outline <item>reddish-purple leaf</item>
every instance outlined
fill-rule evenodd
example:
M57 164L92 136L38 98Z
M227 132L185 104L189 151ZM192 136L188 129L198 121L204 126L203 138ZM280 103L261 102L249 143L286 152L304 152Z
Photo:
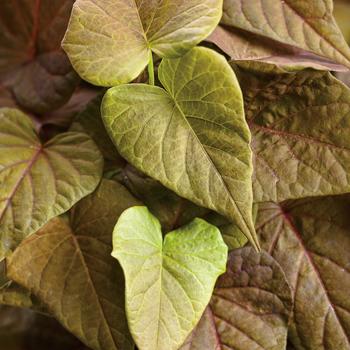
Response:
M18 103L21 107L36 113L45 113L53 108L57 108L66 102L73 92L79 80L72 68L68 59L62 50L60 44L66 29L69 17L74 0L12 0L0 2L0 83L10 88Z

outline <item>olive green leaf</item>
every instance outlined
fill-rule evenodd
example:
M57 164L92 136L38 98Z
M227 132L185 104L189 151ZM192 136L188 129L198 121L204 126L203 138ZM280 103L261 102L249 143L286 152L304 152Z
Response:
M164 59L159 67L159 78L166 90L159 87L140 84L134 84L118 86L108 90L102 103L102 114L106 127L120 154L136 167L175 192L201 206L209 208L218 212L234 222L256 247L258 246L252 219L252 187L251 183L252 165L249 128L245 122L241 91L234 74L224 57L209 49L197 47L178 59Z
M253 139L252 146L254 155L255 173L253 178L254 196L255 201L280 201L312 196L338 194L350 192L350 90L328 72L317 72L310 70L306 70L298 72L287 72L270 65L259 63L249 63L236 70L243 90L245 99L246 115Z
M291 292L282 269L272 257L265 252L256 253L252 248L248 247L232 251L229 255L227 272L219 278L210 303L197 326L179 350L217 350L221 349L230 350L286 350L288 323L293 306Z
M73 209L69 223L59 217L54 219L36 233L24 240L9 259L8 270L9 277L32 292L67 329L94 350L124 350L133 349L132 341L128 331L124 308L124 282L122 270L110 255L112 248L112 234L113 228L120 214L128 207L141 204L124 187L116 182L108 180L102 180L101 184L95 192L82 200Z
M224 9L223 17L221 22L226 25L245 30L301 49L306 50L327 58L344 65L350 68L350 50L339 29L333 17L333 0L310 0L306 1L290 0L261 1L257 3L257 0L224 0Z
M65 32L74 0L14 0L12 1L0 1L0 85L4 85L11 90L11 94L18 104L27 111L40 114L45 114L63 105L73 93L80 80L70 63L68 58L61 48L61 41ZM9 105L0 105L4 107Z
M350 196L345 196L316 198L285 202L280 205L271 203L261 204L257 220L257 230L262 243L262 247L266 250L279 262L285 273L294 295L294 304L293 321L290 327L290 337L296 349L319 350L339 349L350 350L350 301L349 297L350 283Z
M349 19L350 9L350 2L347 0L335 0L334 3L334 15L337 22L348 44L350 44L350 23Z
M156 0L106 0L102 1L92 0L77 0L74 5L69 25L62 46L67 53L75 69L82 78L96 85L111 86L129 82L137 77L149 62L152 51L161 57L176 57L180 56L203 40L214 30L222 15L222 0Z
M167 234L163 242L161 229L159 221L150 213L146 207L134 207L125 211L120 217L113 233L113 256L118 259L124 271L126 282L126 307L129 326L134 339L140 350L177 350L197 323L210 299L217 277L225 271L227 255L227 248L222 239L218 229L201 219L195 219L189 224Z
M334 62L301 49L277 42L274 40L254 34L250 32L243 31L236 28L219 25L214 31L205 41L213 43L224 52L233 60L237 61L246 60L255 60L275 64L279 66L304 68L309 67L320 70L345 71L349 71L345 66Z
M39 229L52 218L68 210L79 200L93 191L100 181L103 164L102 156L93 141L85 134L72 132L60 134L43 145L35 133L33 123L27 116L17 109L0 109L0 223L0 260L15 247L23 238Z

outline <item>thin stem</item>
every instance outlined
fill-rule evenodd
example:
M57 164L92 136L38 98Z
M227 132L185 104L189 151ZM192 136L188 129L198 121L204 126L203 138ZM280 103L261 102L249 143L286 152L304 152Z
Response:
M152 51L150 51L150 57L148 65L149 84L150 85L154 85L155 81L154 83L154 67L153 60Z

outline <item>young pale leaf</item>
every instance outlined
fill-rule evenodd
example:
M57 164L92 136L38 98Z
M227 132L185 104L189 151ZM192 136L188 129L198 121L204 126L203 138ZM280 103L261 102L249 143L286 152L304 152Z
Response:
M257 220L257 230L262 243L262 247L266 250L280 263L285 273L294 295L294 308L293 319L289 333L294 346L298 349L311 349L324 350L335 349L350 350L350 301L349 297L350 283L350 215L350 196L340 196L286 202L280 205L274 204L261 204Z
M244 248L230 252L226 273L219 278L210 303L197 326L180 350L234 350L238 349L247 350L285 350L287 338L288 323L293 306L291 292L282 269L272 257L265 252L257 253L251 248Z
M259 63L242 66L237 71L245 97L246 115L253 139L252 144L255 166L255 172L253 180L254 196L255 201L282 201L286 199L299 198L310 196L338 194L350 192L350 90L329 73L307 70L299 72L289 72L278 70L273 66Z
M124 282L122 270L110 255L112 248L112 232L116 221L121 213L128 207L140 204L123 186L113 181L103 180L97 191L82 200L75 206L69 223L59 218L55 218L39 231L21 243L9 260L8 269L9 277L33 292L47 307L50 312L71 332L84 342L88 346L95 350L130 350L134 348L128 330L124 310Z
M197 323L210 299L217 277L224 272L227 256L227 249L217 228L200 219L195 219L189 224L167 234L163 242L161 229L159 221L150 213L146 207L134 207L125 211L120 217L113 233L113 256L118 259L124 271L126 282L126 307L129 326L134 339L140 350L177 350Z
M61 49L60 44L65 32L74 0L13 0L9 1L0 1L0 83L9 87L19 104L27 110L37 113L45 113L64 104L72 94L79 80L78 76L74 71L66 55Z
M79 200L93 191L100 181L103 165L102 156L93 141L85 134L72 132L60 134L43 145L35 134L33 122L23 113L14 109L0 109L0 200L0 260L15 247L23 238L39 229L52 218L68 210Z
M222 15L222 0L149 0L145 1L141 0L77 0L74 4L70 22L62 45L76 70L82 78L96 85L111 86L129 82L137 77L145 67L150 59L150 55L154 52L161 57L176 57L180 56L204 39L214 30Z
M350 67L350 50L339 29L332 15L333 9L333 0L309 0L305 1L293 0L260 1L258 4L256 0L224 0L224 12L222 20L223 24L249 31L278 41L282 43L294 46L314 53Z
M250 133L244 117L242 94L235 75L223 56L211 50L197 47L179 59L164 59L159 68L159 78L166 90L158 87L140 84L125 85L112 88L106 94L102 104L102 114L107 129L122 156L135 166L181 196L190 200L201 206L215 210L234 222L256 247L258 246L252 219L252 187L251 183L252 165L252 158L250 146Z

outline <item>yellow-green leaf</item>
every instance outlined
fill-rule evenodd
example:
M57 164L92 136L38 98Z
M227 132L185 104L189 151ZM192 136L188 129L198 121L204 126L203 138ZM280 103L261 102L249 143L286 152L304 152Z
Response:
M244 117L242 94L234 73L226 61L224 57L211 50L204 48L195 48L179 59L164 59L159 68L159 78L166 90L159 87L140 84L134 84L118 86L108 90L102 104L102 114L106 127L120 154L136 167L175 192L199 205L215 210L235 223L254 245L258 248L252 217L252 155L250 147L250 133Z
M137 77L145 67L150 59L150 54L154 52L161 57L178 57L207 37L214 29L220 20L222 13L222 0L149 0L145 1L141 0L77 0L74 5L69 25L63 42L63 46L76 70L82 78L96 85L111 86L129 82Z
M167 234L163 242L161 229L159 221L150 213L146 207L135 207L127 210L121 215L114 230L113 239L113 251L112 255L118 259L124 271L126 282L126 304L127 316L130 330L137 345L140 350L177 350L197 323L210 299L217 277L225 271L227 255L227 249L217 228L200 219L195 219L189 224Z
M43 144L39 139L34 129L34 125L28 116L15 109L0 109L0 260L15 247L23 238L36 231L52 218L68 210L79 200L93 191L100 181L103 164L103 159L94 142L86 134L71 132L61 134Z

